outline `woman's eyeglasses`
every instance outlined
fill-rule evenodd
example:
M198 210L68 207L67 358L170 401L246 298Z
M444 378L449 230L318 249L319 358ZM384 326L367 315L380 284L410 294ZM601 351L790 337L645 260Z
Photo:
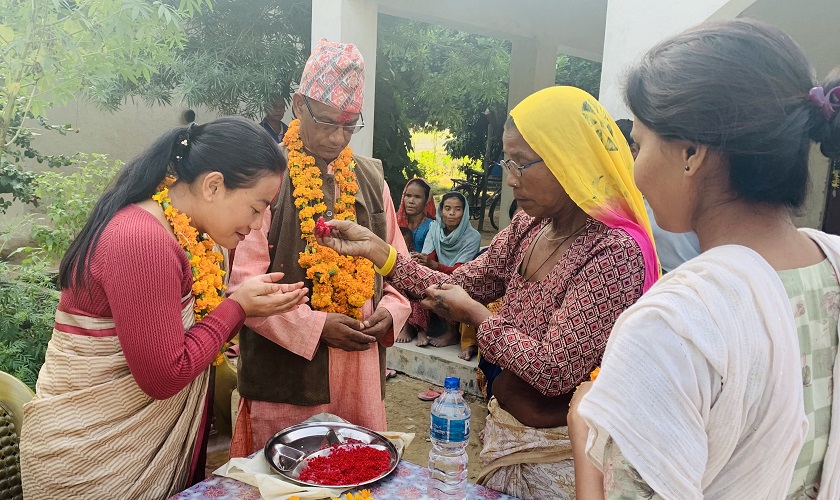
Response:
M509 159L505 159L500 161L501 165L509 175L512 171L517 177L522 177L523 174L522 171L531 166L538 163L544 161L541 159L537 159L524 164L520 165L513 160Z

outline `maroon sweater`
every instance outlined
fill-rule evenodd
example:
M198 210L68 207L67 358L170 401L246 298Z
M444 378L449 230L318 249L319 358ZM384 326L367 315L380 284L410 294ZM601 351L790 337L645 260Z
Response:
M83 289L67 289L62 292L58 309L73 314L93 317L114 318L115 329L94 331L56 324L56 329L68 333L96 336L117 336L134 379L144 392L155 399L166 399L181 391L209 366L222 346L242 326L245 316L240 304L227 298L201 321L185 331L181 317L182 304L191 297L193 280L191 269L184 250L153 215L135 205L130 205L120 210L106 226L90 261L91 277Z

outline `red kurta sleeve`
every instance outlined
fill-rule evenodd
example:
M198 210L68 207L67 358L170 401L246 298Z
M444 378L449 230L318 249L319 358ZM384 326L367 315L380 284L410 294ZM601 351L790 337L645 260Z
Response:
M185 282L191 291L192 273L184 251L155 218L140 208L137 214L121 219L103 233L96 254L96 276L105 294L115 325L115 329L131 372L141 389L153 398L165 399L177 394L209 366L223 345L242 324L245 314L237 302L226 299L201 321L185 331L181 314Z

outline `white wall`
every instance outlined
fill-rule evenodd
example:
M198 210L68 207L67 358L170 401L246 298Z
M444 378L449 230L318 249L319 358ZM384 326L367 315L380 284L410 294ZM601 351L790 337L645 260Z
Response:
M662 39L680 32L713 16L734 17L755 0L648 0L642 2L632 2L625 0L610 0L607 9L602 72L599 100L615 119L630 118L630 113L623 101L621 94L624 74L631 63L637 60L648 50Z
M175 127L185 125L182 116L187 107L183 105L161 106L149 106L140 102L127 100L117 113L109 113L83 101L72 102L49 110L48 117L52 124L70 123L77 132L71 132L64 136L48 131L42 131L34 143L37 149L43 153L52 154L71 154L77 151L103 153L111 157L125 161L129 160L163 133ZM219 115L204 109L195 109L197 122L201 123L215 119Z
M549 39L543 38L538 39L530 38L526 39L514 39L512 44L509 83L508 106L508 112L525 98L535 92L553 85L555 80L556 72L556 62L558 51L558 42L556 38ZM504 228L510 221L508 209L513 200L512 189L506 184L506 177L503 178L499 225Z
M362 54L365 64L365 93L363 113L366 126L352 138L350 145L356 153L367 156L372 156L373 144L377 33L378 21L378 5L372 0L312 0L312 48L322 38L336 42L355 44Z
M556 38L566 54L599 60L603 51L604 23L608 0L517 0L378 0L382 13L416 20L501 39L529 38L548 40Z
M150 107L143 103L128 101L115 113L103 112L98 108L83 101L75 101L50 109L47 115L51 124L71 124L75 130L62 137L58 132L39 129L35 122L29 124L38 134L33 142L34 147L42 153L71 155L77 152L107 154L110 158L128 161L169 129L183 125L182 115L187 108L181 105ZM39 212L35 207L16 202L6 213L0 216L0 236L11 227L17 228L23 235L12 239L6 247L7 251L25 243L27 228L23 226L17 227L24 214ZM196 109L196 120L201 123L216 118L218 114L202 109ZM30 160L26 168L37 171L46 170L47 166Z

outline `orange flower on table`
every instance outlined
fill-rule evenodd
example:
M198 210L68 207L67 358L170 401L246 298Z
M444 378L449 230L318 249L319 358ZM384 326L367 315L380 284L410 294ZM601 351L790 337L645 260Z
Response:
M162 207L165 216L172 228L177 240L184 250L191 266L193 278L192 292L194 297L194 304L193 309L196 321L200 321L217 307L222 301L225 288L222 278L224 273L219 264L224 260L222 254L213 250L215 243L209 236L200 235L196 229L192 226L190 217L182 213L172 206L167 187L176 181L173 177L167 177L158 187L157 192L152 195L152 199ZM221 364L226 346L222 346L213 363L214 367Z
M335 497L331 500L377 500L372 497L370 491L366 489L364 489L359 492L354 494L352 493L346 493L343 498L339 497Z
M307 241L305 249L300 253L298 262L306 272L307 278L313 282L310 306L317 310L340 313L361 320L361 308L374 294L374 272L372 263L366 259L338 255L334 250L317 244L314 234L316 216L327 212L327 207L323 200L321 172L315 165L315 159L304 151L300 135L300 121L296 119L291 122L283 140L288 150L288 164L293 187L294 204L299 211L301 238ZM355 221L355 195L358 191L351 148L346 147L333 162L333 177L340 194L334 202L334 219Z

